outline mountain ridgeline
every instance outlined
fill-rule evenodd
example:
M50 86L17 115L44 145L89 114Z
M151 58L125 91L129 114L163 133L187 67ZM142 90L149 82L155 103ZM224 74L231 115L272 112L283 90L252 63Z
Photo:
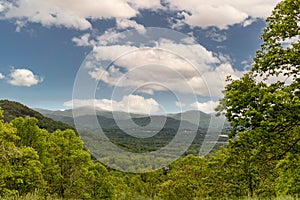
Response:
M106 136L115 144L127 150L140 153L143 152L151 152L163 147L171 141L179 131L183 131L187 134L186 137L189 137L196 132L195 138L187 154L197 154L207 133L208 127L212 124L216 124L214 120L214 116L198 111L189 111L182 113L162 115L151 115L139 114L120 112L113 112L102 110L93 111L91 107L81 107L74 110L57 111L53 111L41 109L35 109L44 115L55 120L58 120L73 126L76 121L76 127L87 147L97 145L95 142L100 131L103 131ZM223 137L218 138L214 138L209 142L217 143L216 149L227 141L227 137ZM228 134L229 125L226 120L222 131L217 135L224 135ZM145 136L143 137L133 137L132 135ZM182 138L183 144L186 138ZM75 117L73 117L73 111L75 112ZM92 113L96 113L96 115L92 115Z
M101 110L96 110L96 117L90 114L92 107L81 107L74 111L77 115L74 119L72 110L58 111L54 111L42 109L31 109L24 105L17 102L6 100L0 100L0 106L4 113L4 121L9 122L15 118L20 117L33 117L37 119L39 127L48 131L52 132L56 130L77 129L87 148L94 145L95 139L99 132L100 127L107 137L114 143L124 149L134 152L149 152L154 151L168 144L174 138L178 131L184 131L187 133L197 132L196 136L187 154L197 154L200 149L210 123L214 123L211 115L198 111L189 111L182 113L164 115L156 115L150 116L142 114L138 114L119 112L112 112ZM211 142L219 142L215 149L226 142L227 138L221 137L216 141ZM227 134L229 125L226 121L221 135ZM132 137L131 133L138 135L143 133L147 137L140 138ZM74 121L77 122L75 127Z
M120 126L124 128L134 128L131 126L147 126L151 129L152 128L157 128L161 127L161 123L151 123L151 121L158 122L165 121L163 128L169 128L178 129L179 127L185 129L200 129L204 130L207 129L211 120L211 115L200 111L189 111L182 113L171 114L163 115L154 115L150 116L142 114L127 113L121 112L113 112L102 110L96 110L97 119L101 128L117 128ZM54 120L61 121L70 125L74 127L74 121L73 117L72 110L58 111L54 111L42 109L35 109L39 112L45 116L50 118ZM88 107L82 107L80 108L76 108L76 113L81 113L76 116L77 122L79 122L78 126L88 128L93 128L94 124L93 121L96 117L90 114L92 108ZM223 128L228 128L228 124L226 121Z
M40 113L20 103L14 101L4 100L0 100L0 107L3 111L4 116L4 120L5 122L9 122L14 119L18 117L22 117L24 118L29 117L33 117L37 119L38 120L38 124L37 124L40 128L45 129L49 132L52 132L58 129L60 130L73 129L74 129L73 126L67 124L59 120L54 120L48 117L46 117Z

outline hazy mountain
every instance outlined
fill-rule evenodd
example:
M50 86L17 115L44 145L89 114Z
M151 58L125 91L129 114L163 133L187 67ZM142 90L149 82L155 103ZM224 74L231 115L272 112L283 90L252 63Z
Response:
M211 115L209 114L207 114L201 111L197 111L193 110L194 111L188 111L181 113L173 114L169 114L168 116L178 120L183 120L195 125L199 126L203 128L207 128L209 123L211 119Z
M183 134L181 137L184 144L184 137L188 137L196 131L196 135L187 153L197 154L207 133L207 128L210 122L212 116L199 111L190 111L182 113L170 114L166 116L159 115L147 116L149 115L134 114L122 112L112 112L100 110L96 111L96 117L91 114L92 110L88 107L84 107L75 109L75 113L79 113L75 118L78 130L87 147L94 144L93 138L99 135L99 124L107 137L114 143L128 150L135 152L143 152L154 151L168 144L175 136L180 129ZM0 106L4 111L5 121L10 121L17 117L34 117L39 120L38 125L40 128L44 128L51 132L57 129L64 130L70 128L74 128L74 120L72 110L58 111L54 111L43 109L31 109L26 106L16 102L5 100L0 100ZM227 138L212 138L212 142L215 141L226 142ZM221 131L223 135L228 133L228 131Z
M137 114L121 112L114 112L102 110L98 110L94 111L91 107L80 107L75 110L76 117L75 118L78 123L80 127L95 129L94 128L98 127L98 122L102 128L117 128L120 126L124 128L129 129L133 128L136 126L147 126L150 130L151 128L156 129L161 127L161 122L165 122L164 128L178 129L179 126L184 129L197 129L198 126L201 129L207 129L211 120L211 115L203 112L194 110L176 114L158 115L149 116L144 114ZM36 109L44 115L55 120L58 120L73 126L74 122L72 110L58 111L53 111L41 109ZM96 119L92 113L96 113L97 117L97 122Z

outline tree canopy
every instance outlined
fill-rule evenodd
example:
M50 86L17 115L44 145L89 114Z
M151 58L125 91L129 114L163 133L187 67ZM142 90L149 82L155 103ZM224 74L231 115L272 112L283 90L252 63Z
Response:
M231 164L238 168L242 168L242 174L246 175L244 182L248 184L249 195L265 193L265 192L274 193L273 186L268 188L264 188L266 181L271 186L279 175L279 180L283 179L283 174L287 173L286 166L292 159L295 163L288 165L295 168L289 171L295 171L299 170L300 165L297 159L299 154L300 130L300 70L299 66L300 62L300 48L299 44L300 24L300 0L286 0L279 3L273 11L271 16L267 20L268 24L262 36L263 42L254 59L254 64L251 71L238 80L228 79L229 83L224 90L224 96L218 109L219 113L225 114L233 127L231 135L232 140L227 147L230 156L237 165ZM278 187L289 187L281 181ZM290 191L292 191L298 186L294 185ZM279 168L280 174L276 174ZM289 181L293 182L292 177ZM281 191L287 191L281 188Z

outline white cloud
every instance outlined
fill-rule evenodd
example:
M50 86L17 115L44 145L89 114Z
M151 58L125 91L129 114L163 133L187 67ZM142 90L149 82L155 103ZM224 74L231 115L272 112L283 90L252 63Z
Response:
M94 47L94 52L97 59L98 60L109 60L113 61L118 58L118 56L122 55L124 54L138 49L138 48L134 46L116 45L113 45L109 46L104 46Z
M89 46L91 45L89 40L90 34L87 33L87 34L82 35L80 38L74 37L73 36L72 40L77 46Z
M1 13L4 9L4 7L1 3L0 1L0 11Z
M71 106L78 107L93 106L100 109L110 111L121 111L131 113L153 114L157 113L159 110L159 105L157 101L152 98L147 99L141 96L137 95L127 95L129 96L124 96L121 101L118 101L106 99L75 99L64 103L64 106L73 107Z
M73 37L72 40L77 46L82 46L86 47L88 46L96 48L98 46L105 46L109 44L113 44L118 42L118 41L124 37L124 34L117 32L113 29L108 29L101 35L94 38L93 38L91 34L87 33L82 35L79 37Z
M146 0L148 1L144 0L127 0L128 3L133 7L137 9L152 9L150 10L162 8L162 6L160 2L160 0Z
M271 14L271 12L275 6L281 0L255 0L251 1L229 0L213 0L209 1L201 0L166 0L172 10L178 10L185 17L182 21L192 26L197 26L204 27L215 26L221 29L226 29L230 25L244 22L244 25L250 25L253 21L246 20L250 17L253 18L265 18ZM186 12L181 12L184 10Z
M177 102L176 100L175 105L180 108L186 107L186 104L178 101Z
M202 102L204 103L196 102L192 103L191 106L193 108L209 114L210 113L211 113L215 112L215 108L219 105L219 102L209 101L207 102Z
M252 18L245 20L242 25L244 26L242 27L246 27L250 25L257 20L255 19L257 18Z
M157 43L155 48L139 48L134 46L124 45L120 45L102 46L94 47L94 51L96 59L94 67L92 62L86 63L86 69L89 69L89 75L96 80L100 80L109 85L119 87L129 87L138 88L138 92L143 92L148 94L152 94L156 91L164 91L169 90L184 93L193 93L206 96L222 96L222 90L226 84L226 77L231 74L235 79L241 77L246 71L234 70L229 57L223 54L217 55L198 44L187 44L175 43L169 40L163 39ZM113 61L113 65L108 68L99 64L103 60ZM145 84L154 82L159 84ZM173 50L170 53L169 49Z
M95 41L92 42L93 47L94 46L101 45L105 45L112 44L117 42L124 37L124 34L114 31L116 30L110 29L106 31L105 32L105 33L100 36L97 37L97 42Z
M16 27L16 32L20 32L22 28L26 26L26 22L19 20L18 19L15 23Z
M10 1L4 0L0 0L0 13L5 11L5 10L9 8L11 3L8 2Z
M13 69L9 75L8 82L9 84L17 86L24 86L29 87L37 84L43 81L44 80L33 73L33 72L27 69Z
M167 8L162 6L159 0L153 0L149 1L141 0L85 0L84 3L80 0L53 0L49 1L33 0L15 0L13 3L1 1L0 8L0 12L2 11L6 19L24 20L30 22L40 23L44 26L61 26L83 30L93 28L89 20L109 18L127 19L128 20L138 15L142 9L154 10L156 11L167 10ZM230 25L241 23L248 25L253 22L248 18L265 18L270 15L273 8L280 0L254 0L250 1L230 0L213 0L209 1L201 0L166 0L165 2L169 5L170 9L178 11L178 19L173 19L174 27L182 26L185 22L192 26L197 26L204 27L215 26L221 29L227 28ZM131 24L131 26L137 26L137 24ZM184 16L183 20L179 19Z
M241 66L242 65L244 70L250 71L251 70L251 66L253 65L251 57L249 60L244 60L241 62Z
M123 0L87 0L83 2L80 0L63 0L65 1L57 0L48 1L32 0L17 0L15 4L11 4L8 6L8 10L5 14L6 19L25 19L32 22L40 23L45 26L64 26L68 28L74 28L78 29L83 30L91 28L91 23L86 19L98 19L115 17L128 18L133 17L137 15L138 11L130 6L127 1Z
M101 80L106 83L111 84L109 83L114 82L115 85L116 83L115 81L119 79L123 74L118 69L113 66L106 70L102 68L97 68L94 70L89 72L89 75L93 78L97 80Z
M141 33L144 33L146 31L144 26L140 24L139 24L135 21L134 20L130 20L122 18L117 18L116 21L117 29L121 29L124 30L130 27L133 28L134 28Z
M4 79L5 77L1 72L0 75L0 79Z
M206 37L208 37L212 39L214 41L218 42L222 42L226 40L227 38L228 37L224 34L218 33L217 30L214 30L206 32Z
M220 5L216 6L210 5L201 5L193 11L191 15L190 15L186 13L185 15L185 19L184 21L188 24L192 26L197 26L204 27L215 26L220 28L221 29L225 29L230 25L237 23L240 23L248 17L246 13L242 12L241 12L235 8L229 5ZM209 17L212 15L216 15L217 12L218 13L218 17Z

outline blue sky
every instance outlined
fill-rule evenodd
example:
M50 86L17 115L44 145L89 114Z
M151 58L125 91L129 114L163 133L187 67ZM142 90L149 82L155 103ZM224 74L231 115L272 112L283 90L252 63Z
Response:
M278 1L272 0L237 1L223 0L204 1L200 0L156 0L150 1L134 0L92 0L82 1L76 0L52 1L46 2L38 0L14 0L8 1L0 0L0 98L18 101L34 108L59 109L66 109L71 107L74 102L81 106L94 104L100 108L110 110L114 109L123 111L156 113L161 112L160 107L166 112L177 112L181 110L199 109L209 113L216 104L217 100L222 97L221 92L224 81L214 74L232 75L236 79L248 70L256 51L262 42L259 38L263 29L266 25L265 20ZM85 71L90 77L91 81L96 81L98 85L94 96L89 96L72 101L72 97L74 82L79 69L86 64L84 60L92 50L100 51L101 60L109 61L107 52L102 52L107 48L111 52L116 52L113 56L117 57L121 45L123 50L121 53L132 50L132 45L119 40L124 31L131 30L140 35L147 35L149 27L165 28L185 34L189 38L196 41L191 45L187 43L182 45L163 37L155 47L170 49L179 54L185 47L190 48L180 56L193 60L196 64L207 63L206 59L210 59L215 67L205 68L200 67L208 85L214 92L209 96L201 86L201 80L195 75L188 75L187 68L178 61L178 57L172 59L169 54L159 54L173 62L159 61L171 68L177 68L194 90L195 101L180 102L174 94L182 94L187 98L191 95L179 86L185 84L180 81L173 83L168 73L159 84L169 89L160 88L154 85L150 86L143 86L138 92L121 95L129 86L138 88L152 80L142 74L141 68L130 75L130 59L140 66L147 64L149 57L143 57L150 52L139 51L135 54L116 62L110 67L96 66ZM163 75L167 72L161 67L150 66L142 71L149 74ZM127 76L127 81L120 85L115 84L123 74ZM118 90L118 96L114 100L111 94ZM204 62L196 61L198 55ZM187 54L190 49L195 55ZM173 67L174 62L179 65ZM117 70L119 75L112 71Z

